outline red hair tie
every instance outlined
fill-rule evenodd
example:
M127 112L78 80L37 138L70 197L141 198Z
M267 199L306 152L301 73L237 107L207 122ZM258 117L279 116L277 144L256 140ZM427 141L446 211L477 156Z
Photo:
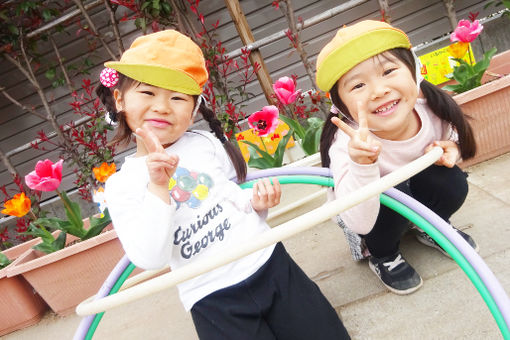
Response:
M114 86L117 85L117 84L119 80L119 76L116 70L111 68L105 68L101 71L100 76L100 81L102 85L109 88Z

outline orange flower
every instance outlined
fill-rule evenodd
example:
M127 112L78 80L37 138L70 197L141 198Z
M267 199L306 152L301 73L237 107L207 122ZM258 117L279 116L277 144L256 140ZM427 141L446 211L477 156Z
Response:
M31 200L27 197L26 197L24 192L16 194L11 200L6 201L4 205L5 209L0 212L3 214L19 217L23 217L30 211L31 207Z
M110 176L116 172L116 166L114 162L110 165L109 165L105 162L104 162L99 166L101 167L94 167L93 170L94 175L96 179L100 182L105 182L108 178Z
M450 45L447 50L450 55L457 59L461 59L466 53L468 51L469 43L460 41Z

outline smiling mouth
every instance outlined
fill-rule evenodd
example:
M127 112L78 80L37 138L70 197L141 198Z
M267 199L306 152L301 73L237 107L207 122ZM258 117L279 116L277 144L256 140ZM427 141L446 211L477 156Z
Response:
M146 120L146 121L150 126L158 128L164 128L170 125L171 125L168 121L156 119L148 119L150 120Z
M391 114L395 109L397 105L399 102L399 100L395 100L381 107L374 111L374 114L383 116Z

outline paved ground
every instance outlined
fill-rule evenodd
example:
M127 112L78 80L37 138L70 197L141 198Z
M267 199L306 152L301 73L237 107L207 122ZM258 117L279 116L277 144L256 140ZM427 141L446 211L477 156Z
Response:
M339 313L353 339L502 339L501 334L487 306L467 277L455 262L437 251L421 245L409 233L404 239L402 246L403 253L425 280L420 290L410 296L398 296L388 292L369 269L366 262L357 263L352 261L341 231L333 222L326 222L285 242L286 247L293 257L317 283ZM472 235L480 246L480 254L499 280L506 292L510 293L510 177L510 153L468 169L470 190L467 202L453 218L452 222ZM175 339L184 340L197 338L189 314L185 313L178 299L175 287L107 312L93 339ZM7 335L4 340L28 339L71 339L81 319L75 315L62 318L48 312L39 324ZM272 220L271 224L276 225L289 218L319 205L325 200L321 197L304 207ZM296 197L298 187L286 186L284 200L289 202ZM314 191L312 186L298 188L301 195L307 190Z

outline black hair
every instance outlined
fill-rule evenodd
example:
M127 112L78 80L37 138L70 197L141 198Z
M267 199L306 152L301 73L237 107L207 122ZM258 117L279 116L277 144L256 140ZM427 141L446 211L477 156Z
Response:
M423 79L420 85L420 87L427 101L427 104L435 115L453 126L458 135L461 157L465 160L473 157L476 152L476 144L472 130L467 118L470 118L463 113L461 108L450 95L440 88ZM327 118L322 131L320 142L321 163L323 167L329 167L330 163L329 150L338 129L330 120L337 115L331 112ZM415 79L416 64L412 52L404 48L396 48L387 51L406 65ZM354 120L347 108L338 95L338 86L336 82L329 92L333 104L340 110L343 115L343 120Z
M247 173L247 166L239 149L234 146L226 137L221 123L217 118L214 112L206 106L205 102L203 99L200 103L199 110L203 117L208 123L211 130L214 134L221 142L231 161L235 169L238 181L244 183ZM96 94L105 107L111 120L117 123L116 134L110 144L118 144L126 147L132 139L132 132L125 120L125 111L117 112L114 97L111 89L100 84L96 90ZM123 75L119 73L119 81L117 88L122 92L133 86L139 82ZM194 96L195 104L197 101L198 96Z

